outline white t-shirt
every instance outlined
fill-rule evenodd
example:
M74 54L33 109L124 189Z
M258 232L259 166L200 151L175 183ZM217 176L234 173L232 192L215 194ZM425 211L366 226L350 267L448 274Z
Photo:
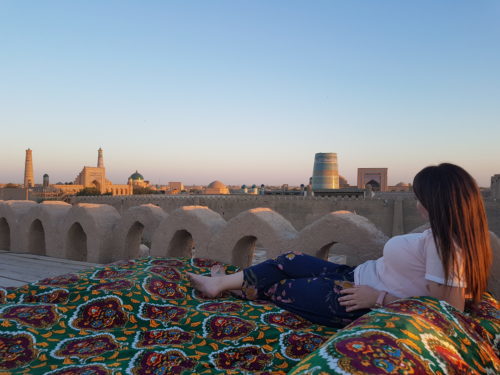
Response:
M354 280L356 285L368 285L379 290L384 290L397 297L402 298L428 295L427 280L433 281L440 284L445 284L444 273L444 268L441 261L430 228L422 233L415 233L392 237L385 245L382 257L376 260L370 260L356 267L354 271ZM456 275L451 274L447 285L459 287L465 287L464 282L460 283Z

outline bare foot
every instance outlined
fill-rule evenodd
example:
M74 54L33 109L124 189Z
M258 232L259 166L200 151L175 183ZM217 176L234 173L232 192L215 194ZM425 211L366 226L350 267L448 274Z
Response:
M211 267L211 277L217 277L226 275L224 266L220 265L221 264L217 264Z
M204 295L210 298L214 298L220 295L221 291L219 285L220 287L219 277L210 277L191 273L187 272L187 275L190 281L192 287L200 292Z
M211 276L214 277L219 277L224 276L226 275L224 266L219 264L217 264L211 267ZM240 299L243 295L241 290L229 290L230 293L234 296Z

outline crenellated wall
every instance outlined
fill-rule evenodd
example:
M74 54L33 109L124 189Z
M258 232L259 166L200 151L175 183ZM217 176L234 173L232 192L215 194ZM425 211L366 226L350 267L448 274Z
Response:
M122 213L131 207L149 203L162 208L168 214L183 206L201 205L206 206L219 214L226 220L230 220L242 212L255 208L267 207L278 213L291 223L299 231L330 212L344 210L354 212L369 219L377 228L388 236L392 236L410 232L425 222L421 217L416 208L416 201L411 193L383 193L378 198L318 197L258 195L197 196L189 195L167 196L163 195L127 196L117 197L109 196L75 197L71 203L86 203L109 204ZM485 201L490 230L500 236L500 200L495 201L490 199Z
M183 206L199 205L205 206L218 213L226 220L230 220L242 212L256 208L269 208L278 213L289 221L296 229L300 230L330 212L334 211L347 210L366 217L372 222L384 233L389 236L394 234L394 200L388 199L373 199L338 197L319 197L256 195L228 195L224 196L218 195L194 195L183 196L147 195L143 196L134 196L118 197L106 196L74 197L72 203L89 203L110 204L120 212L124 212L131 207L147 203L154 204L162 208L165 212L169 213ZM423 224L421 219L416 226ZM395 226L402 228L404 223ZM410 206L408 213L413 209Z
M144 255L144 244L148 245L151 256L201 257L245 267L251 264L255 247L258 241L267 251L267 257L274 257L288 250L300 251L326 259L330 249L337 255L345 255L347 263L353 265L381 256L383 247L388 237L369 220L363 216L343 210L326 213L299 230L280 214L267 207L250 208L227 220L222 215L207 207L199 205L183 206L168 213L163 209L153 204L133 206L120 212L112 206L105 204L82 203L71 205L61 202L46 202L39 204L28 201L0 201L0 250L16 251L103 264L125 259L132 259ZM500 292L500 240L492 233L495 256L494 272L491 279L491 287L496 293ZM395 210L403 210L403 202L399 202ZM423 225L415 230L424 230Z

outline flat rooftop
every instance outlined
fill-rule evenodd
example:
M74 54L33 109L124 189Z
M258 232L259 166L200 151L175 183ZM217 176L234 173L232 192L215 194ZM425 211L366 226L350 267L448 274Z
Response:
M49 277L53 277L64 274L77 272L100 265L98 264L49 257L25 253L16 253L8 251L0 250L0 287L17 287Z

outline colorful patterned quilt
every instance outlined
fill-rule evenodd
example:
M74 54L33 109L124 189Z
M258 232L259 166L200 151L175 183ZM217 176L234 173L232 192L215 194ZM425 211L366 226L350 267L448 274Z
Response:
M398 301L382 309L373 311L337 333L335 329L314 325L295 315L263 301L243 301L226 294L222 299L208 300L189 287L185 272L208 273L214 262L202 259L148 258L44 280L13 290L0 290L0 374L83 374L87 375L156 374L423 374L500 373L499 353L500 321L498 301L487 295L481 305L469 314L461 314L448 305L431 298L410 299ZM228 271L234 271L235 267L227 266Z
M0 290L0 374L100 375L141 374L285 374L303 358L321 346L337 330L312 324L269 303L241 301L228 295L222 299L206 300L189 286L184 272L208 273L214 262L202 259L172 259L146 258L111 267L99 268L86 272L47 279L13 290ZM231 272L235 267L227 267Z
M499 304L492 296L486 294L480 306L466 314L460 313L448 304L429 297L424 297L401 300L363 316L336 334L324 345L298 364L289 374L295 375L362 374L500 374L499 344L500 336L500 317Z

